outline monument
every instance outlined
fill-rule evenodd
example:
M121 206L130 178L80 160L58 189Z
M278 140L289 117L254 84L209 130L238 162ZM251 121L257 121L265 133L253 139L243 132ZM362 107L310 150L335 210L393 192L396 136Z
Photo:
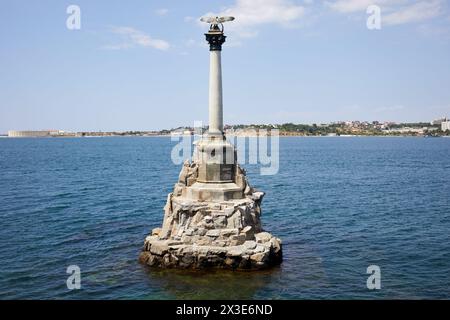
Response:
M209 107L209 129L196 144L192 161L186 160L173 191L167 198L162 228L153 229L152 234L146 237L140 257L141 262L153 267L198 269L211 267L233 269L262 269L282 263L282 249L281 240L264 231L261 224L261 204L264 194L250 186L244 169L239 166L235 147L227 141L223 128L221 53L225 39L223 22L234 21L234 17L207 17L200 20L210 24L209 30L205 35L210 48Z

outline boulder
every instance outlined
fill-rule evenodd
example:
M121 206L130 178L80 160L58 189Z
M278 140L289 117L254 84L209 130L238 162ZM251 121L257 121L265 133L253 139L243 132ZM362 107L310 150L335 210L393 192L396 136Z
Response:
M227 256L237 256L235 257L243 256L245 252L245 248L242 246L235 246L233 247L229 247L227 252Z
M164 241L156 241L152 243L150 249L150 253L161 256L168 252L169 248L168 244Z
M253 262L260 263L266 261L269 255L268 252L259 252L261 253L256 253L250 256L250 260L255 261Z
M277 238L273 237L270 240L270 242L272 245L274 253L279 253L281 250L281 240Z
M235 246L243 244L246 240L246 236L243 234L240 234L236 235L232 235L230 238L230 244L231 246Z
M224 214L228 217L230 217L235 212L235 208L233 207L228 207L224 209Z
M272 235L270 233L266 232L262 232L255 234L255 238L257 243L265 243L269 241L272 237Z
M220 236L221 230L219 229L211 229L213 230L209 230L206 234L206 236L216 238Z
M229 238L234 235L238 235L239 234L239 230L235 228L231 228L233 229L220 229L220 237L225 238Z
M154 228L152 231L152 236L159 236L162 230L161 228Z
M255 201L260 201L258 202L262 201L262 197L263 198L265 194L266 193L262 192L257 191L259 192L254 192L252 193L250 198Z
M214 227L219 229L221 228L225 228L227 225L227 221L226 216L219 215L221 216L215 216L213 219Z
M251 250L255 249L257 245L256 241L245 241L243 245L245 249L250 250Z
M246 240L250 240L254 239L254 230L252 226L247 226L241 230L241 234L245 235Z

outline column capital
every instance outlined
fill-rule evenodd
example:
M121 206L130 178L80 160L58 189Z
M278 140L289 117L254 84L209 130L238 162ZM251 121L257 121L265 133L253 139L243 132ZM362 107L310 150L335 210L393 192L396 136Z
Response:
M208 42L210 46L210 51L221 51L222 49L222 45L226 40L226 36L222 33L224 32L207 32L209 33L205 33L206 39Z

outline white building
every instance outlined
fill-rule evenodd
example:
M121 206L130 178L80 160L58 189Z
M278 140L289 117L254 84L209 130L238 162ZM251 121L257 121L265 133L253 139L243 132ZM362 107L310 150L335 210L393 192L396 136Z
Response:
M444 131L449 130L450 132L450 121L443 121L441 124L441 130Z
M65 133L62 131L53 130L35 131L30 130L24 131L18 131L10 130L12 131L8 131L8 137L48 137L62 135Z
M447 118L445 117L441 117L443 118L433 120L431 123L431 125L441 125L442 123L447 121Z

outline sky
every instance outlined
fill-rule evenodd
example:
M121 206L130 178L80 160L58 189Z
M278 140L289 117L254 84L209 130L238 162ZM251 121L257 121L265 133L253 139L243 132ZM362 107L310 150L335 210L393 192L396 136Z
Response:
M445 116L450 117L450 2L443 0L346 0L330 1L308 0L174 0L170 1L64 0L0 0L0 134L12 130L120 131L131 130L159 130L194 125L195 120L207 124L209 51L204 36L209 26L198 21L202 15L234 15L237 19L224 25L227 39L222 52L224 102L224 123L229 124L274 123L323 123L353 120L409 122L428 121ZM79 29L69 29L67 7L77 5L81 11ZM371 4L380 7L381 24L379 29L368 28L367 21L375 12L366 10Z

